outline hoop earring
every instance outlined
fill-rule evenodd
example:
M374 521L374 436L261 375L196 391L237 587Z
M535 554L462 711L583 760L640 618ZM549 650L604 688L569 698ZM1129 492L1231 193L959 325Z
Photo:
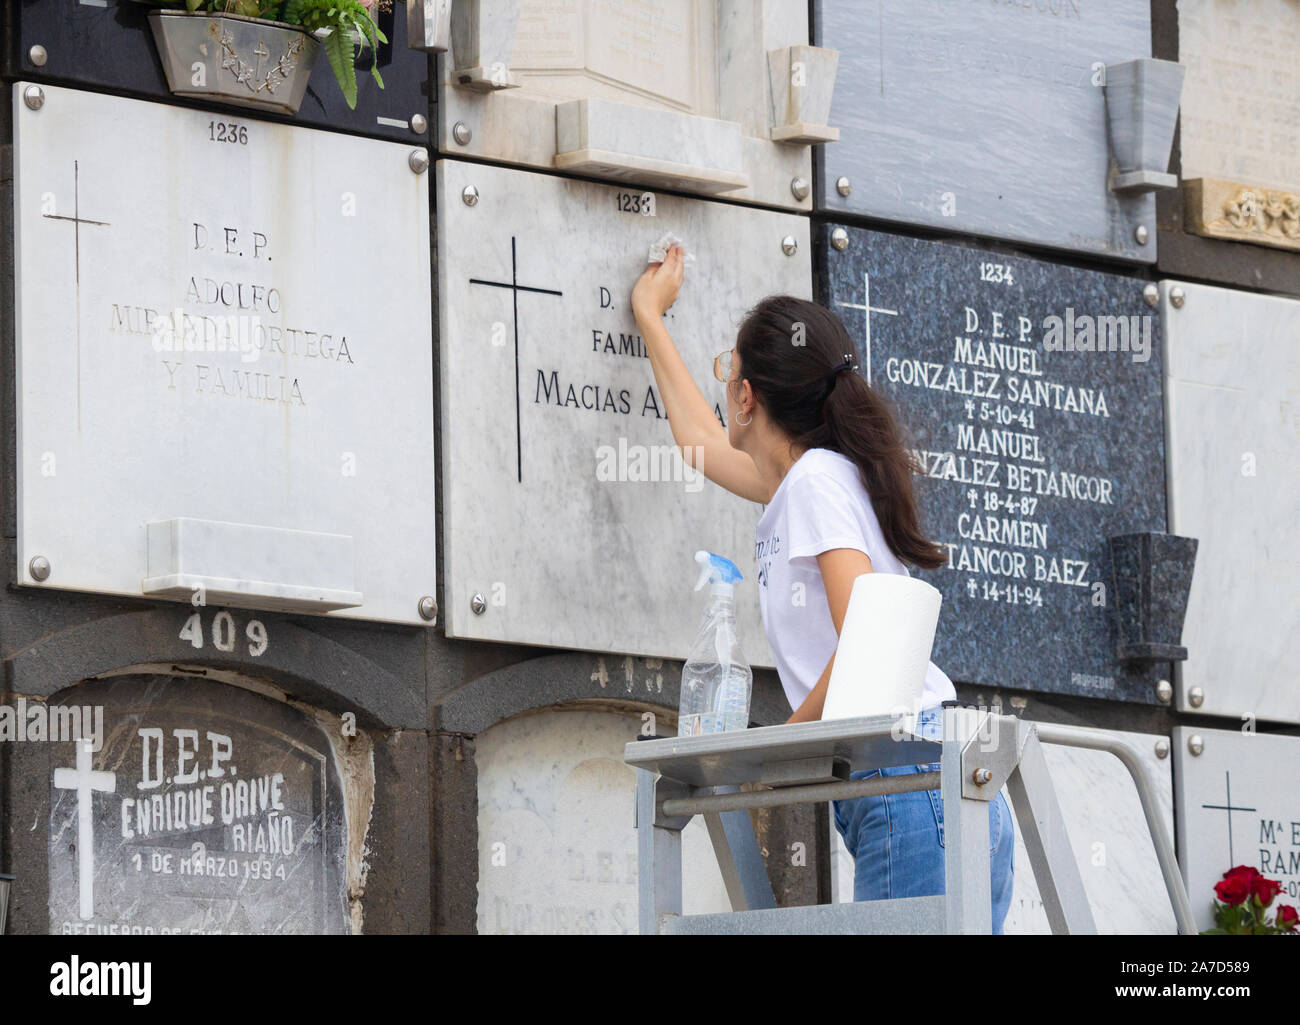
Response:
M743 426L747 426L752 423L752 413L749 419L743 422L739 420L739 412L733 418L738 425Z

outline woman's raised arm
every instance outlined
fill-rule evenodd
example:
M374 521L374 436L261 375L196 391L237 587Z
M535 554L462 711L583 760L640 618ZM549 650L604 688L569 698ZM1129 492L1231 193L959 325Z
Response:
M771 497L761 479L753 459L747 454L731 446L727 433L682 360L662 320L664 314L676 299L684 276L684 264L680 248L673 246L663 264L653 264L642 274L633 291L632 306L650 361L675 441L681 449L684 461L727 490L751 501L766 504Z

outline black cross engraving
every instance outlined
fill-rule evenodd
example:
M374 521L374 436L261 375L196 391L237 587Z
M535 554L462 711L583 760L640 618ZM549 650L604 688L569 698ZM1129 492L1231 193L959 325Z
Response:
M1230 791L1230 774L1225 770L1226 805L1217 805L1205 804L1201 806L1208 809L1227 810L1229 852L1229 866L1235 866L1236 862L1232 847L1231 814L1232 810L1253 812L1258 809L1231 805Z
M45 218L72 222L74 226L74 254L76 281L78 285L80 281L79 268L79 232L81 224L88 224L98 226L109 226L110 222L108 222L79 218L79 162L74 160L74 214L71 218L65 215L49 214L42 214Z
M511 240L512 270L512 282L498 282L479 279L470 279L470 283L512 289L513 302L514 342L516 399L516 426L518 481L522 483L522 452L520 402L518 298L520 291L558 296L562 296L562 291L530 286L518 285L517 278L516 240L513 235Z
M44 218L71 222L74 226L74 256L76 311L77 402L78 416L78 429L80 429L81 405L81 337L80 268L79 264L80 244L80 225L85 224L99 226L109 226L109 222L79 218L79 162L74 159L74 213L72 217L54 214L42 214Z

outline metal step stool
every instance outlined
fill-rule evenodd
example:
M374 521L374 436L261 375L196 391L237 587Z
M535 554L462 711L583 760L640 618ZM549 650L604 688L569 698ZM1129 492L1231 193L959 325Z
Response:
M625 762L637 769L636 823L638 836L639 929L642 934L783 933L814 934L992 933L987 803L1006 785L1053 934L1097 932L1042 750L1044 742L1108 751L1121 759L1134 779L1181 934L1197 932L1169 835L1159 817L1154 787L1136 751L1126 743L1100 731L1036 723L956 703L944 703L942 742L915 735L915 715L892 715L791 724L701 736L634 741L625 747ZM945 895L778 909L748 814L748 809L941 788L945 806ZM703 814L733 909L730 913L682 916L681 831L695 814ZM942 772L850 780L849 772L859 769L938 762ZM773 789L741 791L741 784L762 784Z

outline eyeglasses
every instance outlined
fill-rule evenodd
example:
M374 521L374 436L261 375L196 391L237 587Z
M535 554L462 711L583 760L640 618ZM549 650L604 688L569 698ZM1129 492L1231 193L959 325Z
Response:
M713 361L713 371L714 375L718 381L725 383L729 380L731 374L733 350L728 349L718 354Z

